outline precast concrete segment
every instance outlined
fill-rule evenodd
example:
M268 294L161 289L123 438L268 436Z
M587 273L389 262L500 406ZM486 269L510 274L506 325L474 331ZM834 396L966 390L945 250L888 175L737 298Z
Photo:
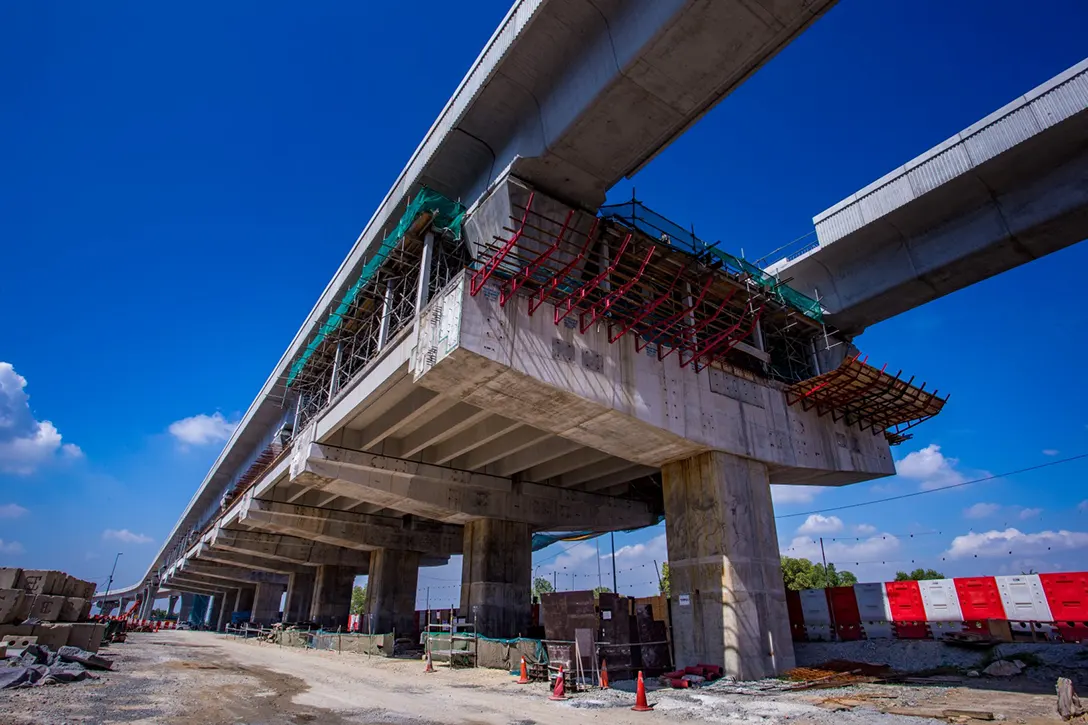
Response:
M476 624L478 632L484 636L506 638L525 636L531 621L531 527L526 523L491 519L481 519L466 524L464 532L465 539L462 563L461 613Z
M314 592L316 577L316 569L308 573L298 573L290 575L287 587L287 594L284 604L283 622L288 623L304 622L309 616Z
M1088 62L1084 60L813 218L819 243L815 248L772 264L767 271L791 279L790 286L812 297L817 290L828 320L847 333L858 333L868 326L992 276L1088 238Z
M339 492L352 498L439 521L461 524L480 518L500 518L558 530L590 528L634 528L653 524L658 516L644 503L533 483L399 459L308 442L303 433L292 460L292 480L324 490Z
M807 482L816 485L843 485L895 474L887 439L787 404L782 385L769 381L733 375L715 367L698 372L680 365L677 355L661 360L635 350L635 341L626 335L610 345L606 329L591 328L584 334L553 322L551 314L528 315L525 301L517 298L501 308L496 293L471 296L463 274L434 298L422 316L421 345L412 364L418 384L639 465L656 467L714 449L764 462L771 466L772 484L778 474L788 477L800 471ZM558 340L575 351L571 362L553 354L553 342ZM590 356L601 363L590 367L579 361Z
M284 584L258 583L255 589L254 602L250 622L256 624L269 625L280 621L280 607L285 589Z
M395 633L408 637L415 629L415 609L420 553L415 551L380 549L372 553L371 571L367 579L367 612L370 616L370 630L376 633Z
M346 627L350 610L351 596L356 574L354 570L345 567L329 566L319 566L316 573L314 593L312 599L309 619L326 628Z
M463 539L461 527L406 517L380 516L254 499L247 499L239 519L251 527L270 530L344 547L373 550L383 548L424 552L447 556L461 553Z
M211 546L216 549L256 555L280 561L318 565L346 566L354 569L360 574L367 574L370 558L369 552L333 546L293 536L247 531L238 531L216 528L211 539Z
M251 583L268 582L286 584L287 576L282 574L251 570L238 567L233 567L207 562L202 562L194 560L185 560L182 564L180 571L182 575L191 574L212 579L218 579L242 583Z
M772 677L795 666L767 468L765 464L719 452L710 452L662 468L669 562L673 641L677 667L706 663L724 666L726 672L744 680Z

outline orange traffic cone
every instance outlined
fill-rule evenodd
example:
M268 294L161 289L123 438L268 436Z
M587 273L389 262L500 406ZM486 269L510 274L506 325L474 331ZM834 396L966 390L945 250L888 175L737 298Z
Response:
M653 710L653 706L648 704L646 694L642 671L639 671L638 675L637 684L636 703L632 710L641 712Z
M524 656L522 656L520 666L520 675L517 684L529 684L530 681L528 676L527 667L526 661Z
M425 660L426 664L425 668L424 673L432 673L436 672L433 663L429 647L426 649Z
M606 665L606 660L602 659L601 665L600 676L600 685L602 689L610 689L608 675Z
M562 665L560 665L552 694L549 696L549 700L558 701L569 699L565 692L565 682Z

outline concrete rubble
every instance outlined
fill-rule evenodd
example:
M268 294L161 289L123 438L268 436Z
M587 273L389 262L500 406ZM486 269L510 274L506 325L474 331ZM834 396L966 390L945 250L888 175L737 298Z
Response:
M12 650L8 656L0 659L0 689L11 689L74 682L93 677L89 669L108 670L112 668L112 661L77 647L63 646L55 651L46 645L38 644L30 644L23 648Z

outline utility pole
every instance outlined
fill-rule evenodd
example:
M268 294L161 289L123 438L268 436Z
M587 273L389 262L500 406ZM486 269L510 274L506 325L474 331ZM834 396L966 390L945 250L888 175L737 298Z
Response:
M595 543L596 543L597 556L598 572L598 588L604 587L603 586L600 561L599 544L599 539L597 539Z
M612 555L613 584L613 592L618 595L618 590L616 574L616 562L615 551L614 532L610 532Z
M103 602L104 604L109 594L110 588L111 588L118 560L122 552L118 552L115 557L115 560L109 576L105 591ZM119 605L120 608L120 602Z
M553 569L553 590L558 591L557 584L557 571Z
M825 579L824 586L825 592L831 585L824 548L823 537L819 537ZM828 608L831 627L830 638L833 642L837 637L837 628L834 613L834 608L829 606Z

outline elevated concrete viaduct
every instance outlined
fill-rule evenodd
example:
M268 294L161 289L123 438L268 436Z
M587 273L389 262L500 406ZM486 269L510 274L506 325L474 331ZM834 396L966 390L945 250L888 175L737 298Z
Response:
M828 320L847 333L856 334L875 323L1088 238L1088 62L1084 60L814 217L819 244L795 257L777 262L768 269L808 295L817 295L829 314Z
M635 171L816 19L832 2L749 0L521 0L514 5L386 196L255 400L142 581L120 594L148 599L157 589L218 593L220 625L236 610L267 622L283 597L285 619L344 626L354 576L368 573L370 619L376 631L410 631L418 568L462 555L461 611L487 636L514 637L528 628L531 542L534 531L610 531L666 521L677 666L710 661L743 678L768 676L794 665L769 485L846 485L895 473L889 445L907 439L903 430L939 412L943 401L854 358L849 334L883 312L852 315L850 306L874 296L819 288L822 305L638 204L599 208L612 184ZM808 285L800 266L787 274Z

